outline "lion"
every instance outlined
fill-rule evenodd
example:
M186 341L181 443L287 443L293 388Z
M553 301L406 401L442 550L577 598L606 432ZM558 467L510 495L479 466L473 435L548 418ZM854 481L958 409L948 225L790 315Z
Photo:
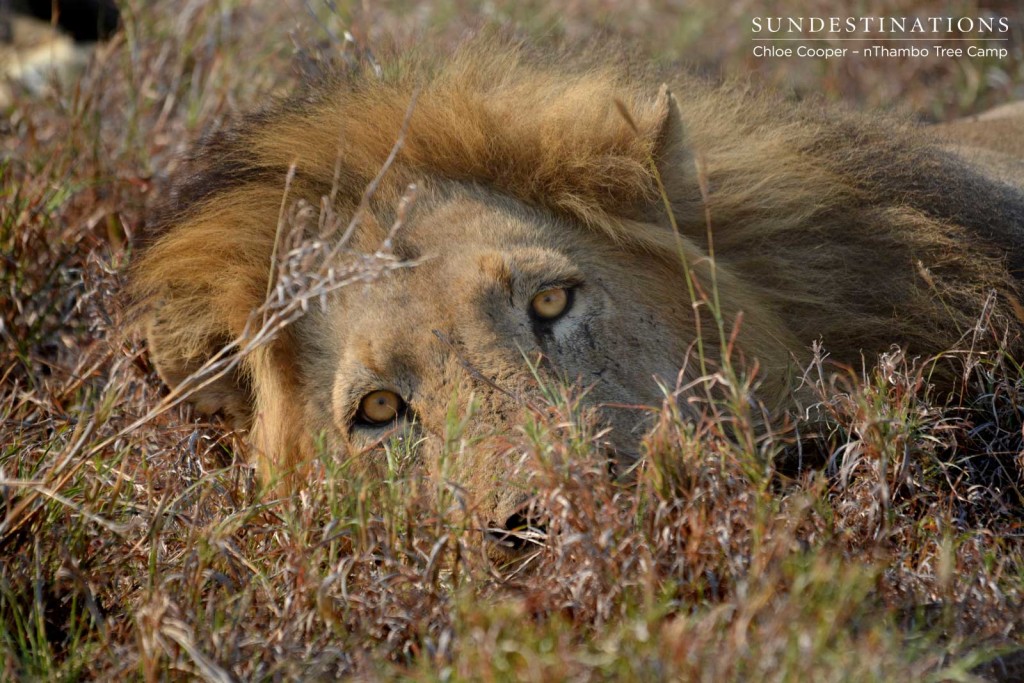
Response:
M287 247L282 226L300 205L310 219L298 230L324 254L342 261L386 249L402 266L320 293L267 343L256 345L231 369L190 384L190 399L205 413L219 412L247 430L262 480L302 483L310 464L325 453L379 462L382 440L409 433L427 470L436 466L454 396L474 405L468 431L483 443L472 462L447 462L444 474L471 498L469 505L498 530L521 526L528 491L514 473L506 432L528 410L543 375L578 383L601 416L616 463L636 460L649 413L637 407L660 405L669 389L694 385L704 373L733 358L756 370L756 397L771 411L785 411L816 340L836 362L854 365L896 344L922 357L943 353L976 325L986 299L1013 341L1021 323L1013 314L1024 258L1024 119L1019 109L1001 119L997 132L983 119L927 129L888 115L856 113L818 102L795 103L741 84L714 85L683 74L664 75L590 55L539 54L517 45L473 44L445 57L407 56L339 72L205 140L191 156L131 268L131 290L158 374L173 388L196 374L230 341L249 337L279 280L275 268ZM700 410L682 397L680 411ZM1017 131L1012 150L1005 129Z

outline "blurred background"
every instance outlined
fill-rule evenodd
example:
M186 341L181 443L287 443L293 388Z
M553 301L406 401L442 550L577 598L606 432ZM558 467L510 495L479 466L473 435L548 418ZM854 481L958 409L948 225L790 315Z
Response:
M396 0L388 3L371 0L188 0L156 2L137 0L1 0L0 5L0 68L22 89L38 94L47 80L47 60L56 60L66 82L78 78L87 62L86 51L96 39L145 43L151 28L157 43L145 47L174 46L173 59L193 60L193 73L201 77L205 60L240 61L232 68L254 80L254 87L276 89L290 86L288 62L323 58L355 48L361 51L423 43L454 44L471 32L496 27L534 42L607 40L610 49L626 50L718 78L747 78L798 97L814 93L868 107L904 107L926 120L943 120L1024 96L1024 2L1017 0L807 0L587 0ZM946 44L962 48L996 46L1007 49L1006 56L948 58L936 55L904 58L775 58L754 56L752 22L754 17L904 17L908 19L936 17L1005 18L1009 31L998 35L1004 42L990 42L976 32L948 32ZM812 43L819 47L849 47L848 38L864 34L844 34ZM208 38L198 44L180 44L199 25ZM777 41L776 45L795 47L799 42ZM0 102L10 105L14 96L8 93Z
M713 0L573 0L559 4L542 0L473 2L456 0L440 0L432 2L358 3L334 17L369 44L394 37L403 41L423 41L439 30L446 40L454 41L466 28L488 24L513 25L530 38L587 40L598 34L619 37L629 49L648 54L659 62L676 63L713 77L746 78L799 96L814 93L864 106L905 107L927 119L944 119L1024 96L1024 3L1019 0L960 1L940 0ZM753 56L753 17L890 17L925 18L936 17L1005 17L1010 28L1005 42L987 43L976 34L948 33L957 46L999 46L1008 49L1006 58L946 57L861 59L763 58ZM815 46L844 47L851 43L835 40L814 42ZM779 42L775 44L792 47L801 43Z

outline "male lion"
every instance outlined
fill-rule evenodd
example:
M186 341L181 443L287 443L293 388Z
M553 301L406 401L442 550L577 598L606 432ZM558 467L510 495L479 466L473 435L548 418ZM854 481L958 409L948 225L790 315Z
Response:
M300 96L270 107L201 145L132 270L133 293L145 313L150 353L163 380L175 387L225 345L261 323L253 314L280 282L273 263L287 251L284 225L298 202L307 216L306 236L344 264L389 242L394 255L415 265L329 291L268 344L256 347L232 373L202 380L190 397L203 411L220 411L247 428L265 479L298 473L319 451L372 454L382 438L404 428L415 432L427 468L441 448L451 397L474 397L476 412L469 431L485 441L476 462L451 462L445 476L463 485L475 510L498 526L519 524L524 489L509 477L513 462L501 428L515 423L538 390L533 361L542 357L544 371L579 382L610 428L609 445L621 460L635 457L645 420L635 407L660 403L664 386L685 385L699 376L698 336L707 369L722 361L721 332L706 303L694 309L690 295L718 302L726 336L735 335L733 357L758 368L758 397L769 407L782 410L816 339L838 361L853 364L896 343L921 356L945 351L973 327L995 291L995 315L1014 336L1015 275L1024 267L1024 161L984 148L1007 149L1006 132L986 138L986 123L958 122L943 132L813 103L793 104L735 87L716 87L675 75L669 88L627 66L528 54L521 48L476 46L443 60L407 58L356 73L339 73ZM1024 135L1019 112L1002 123ZM402 202L411 183L417 186L413 202ZM943 135L971 140L961 149Z

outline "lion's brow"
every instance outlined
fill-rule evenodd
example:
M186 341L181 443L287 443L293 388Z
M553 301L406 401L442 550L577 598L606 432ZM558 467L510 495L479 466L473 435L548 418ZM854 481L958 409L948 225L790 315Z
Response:
M478 265L481 272L497 282L510 293L513 291L513 284L514 278L511 266L502 255L495 253L487 253L478 256Z

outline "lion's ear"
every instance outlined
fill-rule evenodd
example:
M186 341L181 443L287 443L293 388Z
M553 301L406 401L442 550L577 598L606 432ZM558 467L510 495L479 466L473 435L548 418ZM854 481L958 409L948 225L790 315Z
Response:
M699 211L700 199L699 185L695 176L695 167L693 153L687 137L679 104L667 85L662 84L653 105L651 132L653 137L650 141L651 157L661 185L655 188L655 197L650 197L641 205L634 207L631 217L645 222L667 225L665 203L665 197L661 196L662 187L677 217L689 216L693 211Z
M667 84L662 84L659 90L654 108L657 113L657 135L655 143L655 161L659 167L659 171L668 170L661 167L666 164L673 166L678 162L691 158L686 143L681 111L677 100Z
M678 102L666 83L660 87L654 108L658 119L656 136L654 143L653 159L658 173L669 197L675 203L692 195L695 183L693 154L686 138L682 116Z

